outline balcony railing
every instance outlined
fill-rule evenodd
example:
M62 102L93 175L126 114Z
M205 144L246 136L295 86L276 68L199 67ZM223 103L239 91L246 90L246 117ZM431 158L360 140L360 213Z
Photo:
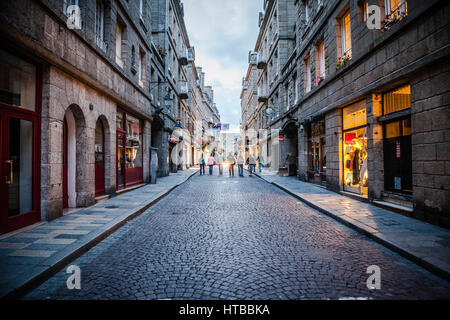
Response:
M407 1L402 1L401 4L394 8L390 8L390 11L387 11L383 27L383 30L387 30L389 29L395 24L407 16Z
M180 80L178 84L179 97L182 99L187 99L188 97L188 85L186 81L182 80Z
M193 47L191 47L187 49L187 58L188 62L194 62L195 60L195 48Z
M267 96L266 90L260 87L258 87L257 96L258 94L258 102L263 102L267 101L268 97Z
M248 88L248 83L245 79L244 77L242 80L242 82L243 90L247 90Z
M250 51L249 54L249 56L248 60L249 64L253 65L257 65L258 59L258 53L256 52Z
M180 50L179 61L181 65L187 65L188 63L188 53L186 48L182 48L184 49Z
M267 65L267 60L263 55L259 54L258 55L257 64L257 68L260 69L264 69Z

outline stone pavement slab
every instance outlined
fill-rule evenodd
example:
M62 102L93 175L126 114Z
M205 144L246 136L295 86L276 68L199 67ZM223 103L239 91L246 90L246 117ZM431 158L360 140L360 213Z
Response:
M131 219L140 214L165 196L176 187L183 183L196 173L198 169L192 168L158 179L156 184L150 184L112 198L92 206L24 231L15 233L10 237L0 240L0 298L12 298L49 277L60 268L71 261L97 243Z
M446 229L378 207L372 204L353 199L328 190L320 186L301 181L296 177L280 177L276 172L265 169L262 173L256 172L257 176L289 193L315 209L332 217L342 223L368 236L374 240L397 252L416 263L450 281L450 231Z

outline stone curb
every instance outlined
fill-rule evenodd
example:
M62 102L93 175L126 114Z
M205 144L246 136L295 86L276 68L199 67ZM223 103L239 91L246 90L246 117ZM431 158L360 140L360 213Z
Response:
M82 243L74 243L44 262L45 265L39 265L35 266L31 269L36 271L25 275L19 276L20 283L5 294L3 292L0 298L2 300L11 300L18 299L47 280L62 269L64 266L73 261L87 251L121 227L125 224L138 216L165 197L179 186L183 184L200 171L196 170L183 181L171 187L166 191L162 192L155 198L144 204L140 207L130 211L128 215L118 217L109 223L88 235L87 239Z
M397 253L434 274L450 282L450 275L449 271L441 268L400 247L400 246L369 231L360 226L345 219L319 206L290 190L274 182L267 180L257 173L252 173L262 180L275 186L299 200L303 202L312 208L328 216L345 225L379 243L391 250Z

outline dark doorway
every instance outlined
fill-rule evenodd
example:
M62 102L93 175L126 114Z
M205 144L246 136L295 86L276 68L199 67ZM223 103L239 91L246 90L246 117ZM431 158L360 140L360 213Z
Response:
M412 194L412 163L411 130L411 119L409 117L402 119L387 123L384 124L384 152L385 184L385 190L410 194Z

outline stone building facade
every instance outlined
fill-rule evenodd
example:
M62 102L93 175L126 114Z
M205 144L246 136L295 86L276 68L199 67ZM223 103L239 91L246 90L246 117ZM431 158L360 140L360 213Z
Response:
M279 99L268 103L276 112L257 128L278 129L285 142L280 142L280 173L285 171L283 160L287 152L296 152L295 173L302 180L324 185L331 190L448 228L450 224L449 146L449 104L450 76L448 64L449 19L450 4L445 1L370 0L366 1L310 1L291 1L295 7L282 21L291 21L290 13L295 12L295 25L291 30L295 31L293 46L287 46L286 60L281 62L279 76L274 85L278 87ZM259 16L262 20L259 38L266 33L275 7L280 6L280 0L265 2L266 12ZM372 28L371 24L377 16L376 7L380 13L380 29ZM244 98L243 109L247 103Z
M89 206L102 199L150 182L151 169L150 165L151 147L157 148L159 167L158 176L187 167L172 165L169 154L178 141L172 144L168 139L177 127L182 127L196 120L187 101L188 85L187 69L188 57L189 39L184 25L182 3L174 0L165 3L166 10L154 11L162 4L156 1L140 0L83 1L71 0L20 0L0 3L0 38L2 42L1 57L0 109L1 145L6 147L0 153L2 159L1 174L7 177L1 184L2 198L1 225L1 234L43 220L50 220L61 216L64 209ZM155 21L167 20L177 23L171 29Z

